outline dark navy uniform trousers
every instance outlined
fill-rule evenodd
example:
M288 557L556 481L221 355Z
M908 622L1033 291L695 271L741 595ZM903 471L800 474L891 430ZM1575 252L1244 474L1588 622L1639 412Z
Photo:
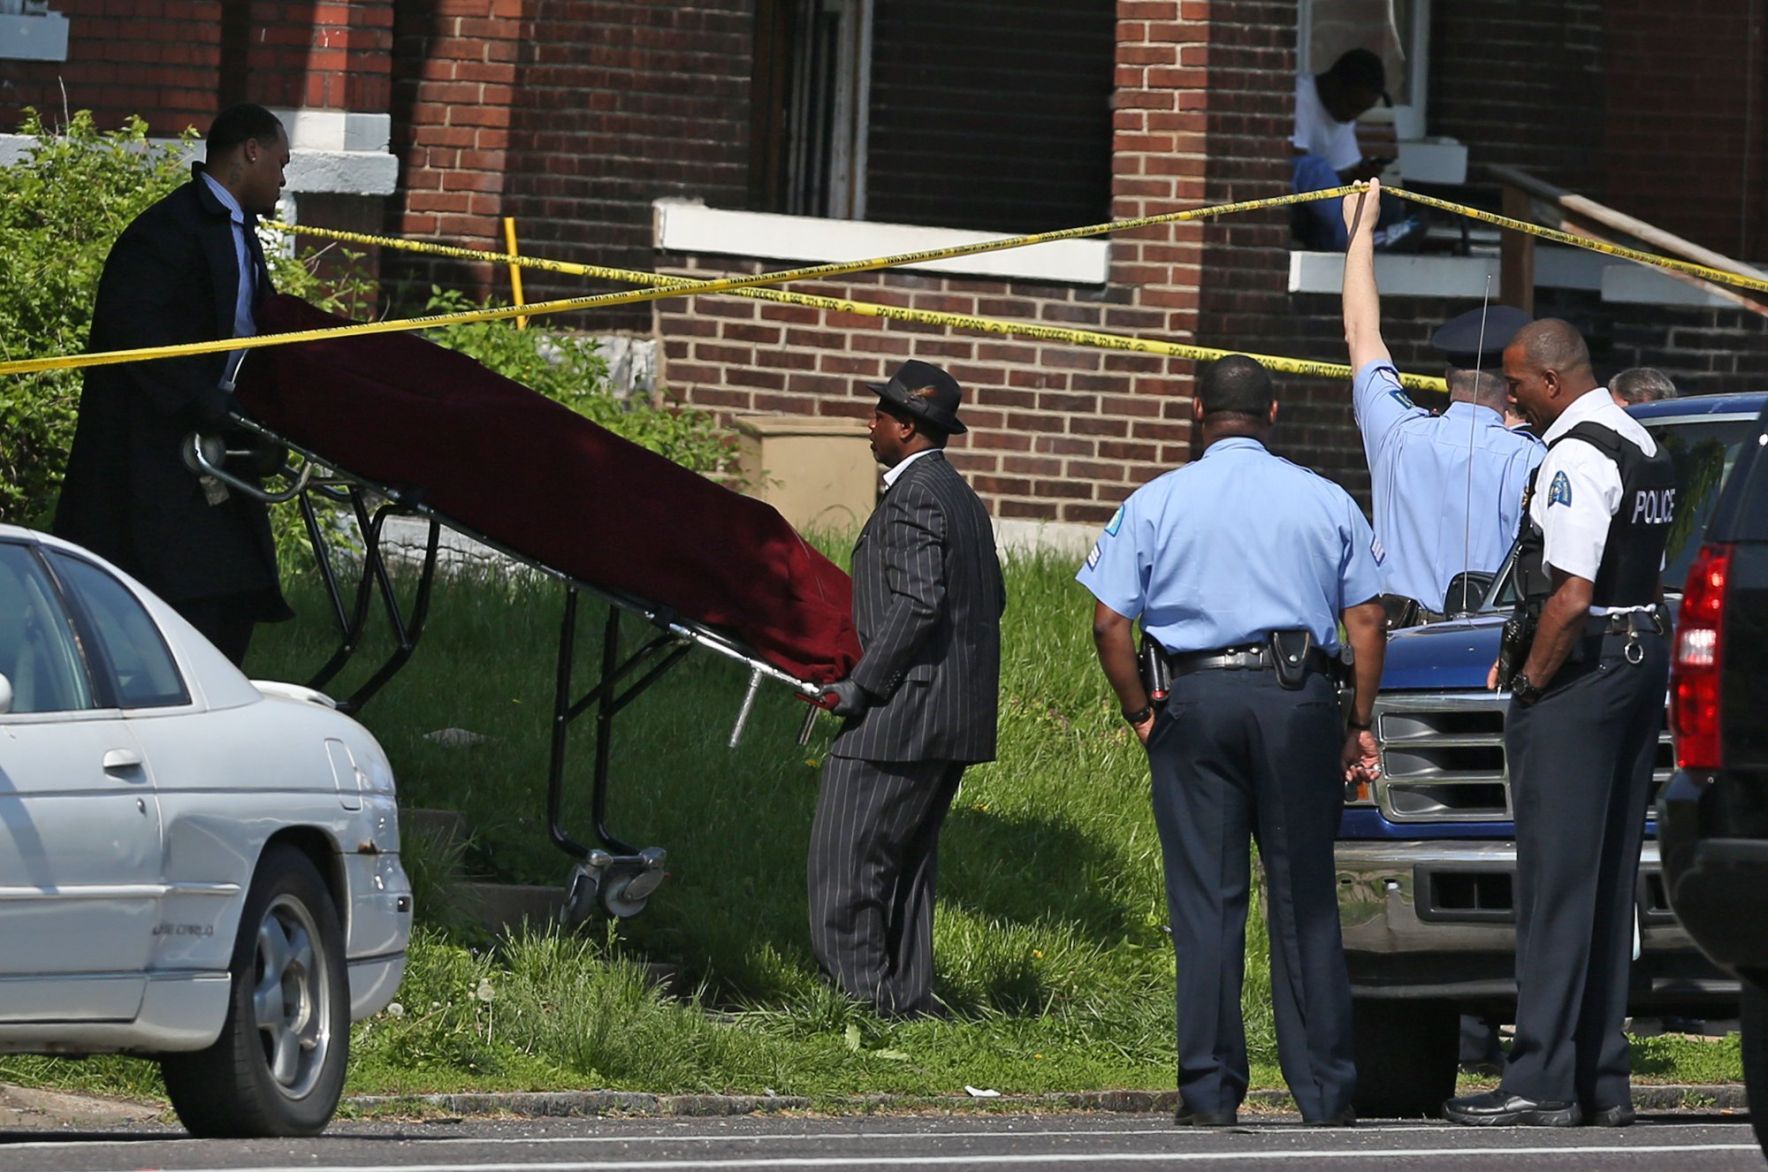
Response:
M1635 884L1657 744L1663 718L1668 665L1666 637L1642 632L1638 642L1640 663L1627 662L1624 634L1590 639L1588 662L1563 668L1535 704L1509 706L1505 736L1517 839L1517 1012L1515 1040L1502 1081L1503 1090L1539 1101L1574 1101L1597 1111L1629 1102L1629 1052L1624 1031L1634 926Z
M1334 689L1325 676L1311 672L1299 690L1283 689L1271 670L1205 670L1177 677L1148 743L1155 817L1162 844L1169 911L1177 961L1178 1086L1186 1107L1199 1112L1232 1111L1244 1098L1249 1072L1241 1005L1251 861L1249 838L1256 840L1267 881L1271 984L1281 1068L1304 1120L1324 1120L1350 1108L1355 1082L1351 999L1340 934L1333 846L1344 802L1340 755L1345 733Z

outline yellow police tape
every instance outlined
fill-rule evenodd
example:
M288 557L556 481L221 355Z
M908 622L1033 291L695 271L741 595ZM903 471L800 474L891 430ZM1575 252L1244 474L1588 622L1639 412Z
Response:
M856 273L1336 198L1366 189L1359 184L1325 190L1245 201L883 257L702 281L332 230L278 225L274 227L344 241L642 284L651 288L508 307L483 309L248 338L0 362L0 376L250 349L370 334L403 332L477 322L607 307L674 297L729 293L895 320L1203 361L1239 352L1106 333L919 310L770 290L766 286ZM1397 197L1567 245L1680 272L1716 283L1768 292L1768 281L1567 233L1395 187L1384 189ZM1276 356L1250 355L1276 372L1342 379L1352 373L1346 365ZM1405 374L1400 381L1415 389L1444 390L1442 378Z
M404 332L476 322L601 308L681 296L711 294L802 280L811 280L1117 232L1304 203L1353 193L1357 187L1349 185L1326 190L1230 203L1156 215L868 259L810 266L743 277L729 277L662 287L555 300L518 306L500 307L245 338L0 362L0 376L226 352L374 334Z
M894 306L758 287L728 290L722 294L897 321L1100 348L1204 361L1246 352L1191 345L1097 331ZM392 238L339 230L273 223L267 226L324 239L377 246L436 256L637 284L682 292L693 280L653 273ZM1348 365L1278 356L1247 354L1273 371L1326 378L1349 378L1353 372ZM1401 374L1402 384L1413 389L1445 391L1447 386L1440 376Z

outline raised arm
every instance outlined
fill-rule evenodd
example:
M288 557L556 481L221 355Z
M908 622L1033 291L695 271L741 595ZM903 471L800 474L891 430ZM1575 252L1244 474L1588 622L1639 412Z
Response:
M1392 362L1381 335L1379 298L1374 272L1373 235L1379 212L1380 180L1371 180L1366 191L1342 198L1341 205L1348 236L1342 290L1343 320L1351 367L1356 372L1372 361Z

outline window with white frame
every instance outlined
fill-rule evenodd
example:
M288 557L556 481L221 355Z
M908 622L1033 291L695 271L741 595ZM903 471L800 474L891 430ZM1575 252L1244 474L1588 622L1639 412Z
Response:
M1392 116L1398 138L1406 141L1424 137L1428 78L1430 0L1298 0L1298 69L1308 73L1323 73L1343 52L1360 47L1379 54L1387 67L1388 91L1393 101Z

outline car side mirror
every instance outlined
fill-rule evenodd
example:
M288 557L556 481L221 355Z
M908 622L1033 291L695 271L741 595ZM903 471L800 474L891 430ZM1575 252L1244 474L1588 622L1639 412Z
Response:
M4 674L0 672L0 715L5 715L11 711L14 698L14 692L9 680Z
M1464 571L1452 577L1445 592L1444 612L1448 617L1461 617L1476 612L1488 592L1495 578L1495 574L1488 572Z

